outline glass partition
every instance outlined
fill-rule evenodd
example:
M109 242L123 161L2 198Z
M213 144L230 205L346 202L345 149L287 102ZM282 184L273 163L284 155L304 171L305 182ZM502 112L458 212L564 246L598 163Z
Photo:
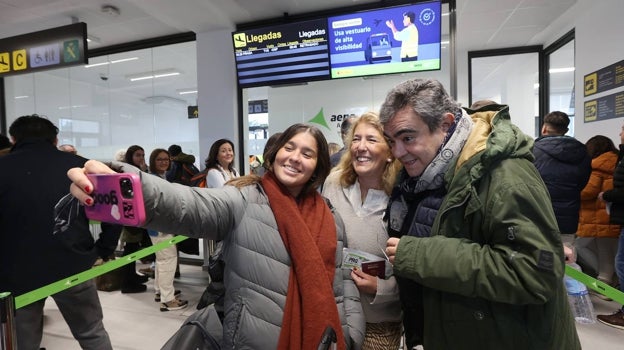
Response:
M145 149L147 155L154 148L166 148L172 144L180 144L185 153L199 155L197 119L189 118L187 108L197 105L196 43L187 42L119 53L91 58L88 65L78 66L5 78L5 95L8 126L19 116L35 113L46 116L59 127L59 143L69 143L76 146L80 154L88 158L111 160L116 151L137 143Z
M519 50L512 49L475 52L469 52L469 98L471 104L479 100L492 100L502 104L509 105L512 122L518 126L525 133L535 137L539 136L539 60L540 56L539 51L541 47L530 47Z

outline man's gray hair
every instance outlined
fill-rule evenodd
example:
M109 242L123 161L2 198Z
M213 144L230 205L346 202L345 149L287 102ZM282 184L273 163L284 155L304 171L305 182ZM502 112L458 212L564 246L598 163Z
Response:
M392 89L388 94L380 109L380 121L385 125L402 109L409 106L423 121L428 127L430 131L436 130L441 126L445 112L457 115L462 113L460 104L452 99L439 81L431 79L414 79L403 82Z

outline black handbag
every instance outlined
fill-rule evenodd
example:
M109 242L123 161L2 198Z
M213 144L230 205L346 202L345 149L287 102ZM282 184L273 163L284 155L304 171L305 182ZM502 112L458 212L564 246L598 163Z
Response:
M220 350L223 336L223 331L222 324L214 307L207 307L193 313L162 347L161 350Z

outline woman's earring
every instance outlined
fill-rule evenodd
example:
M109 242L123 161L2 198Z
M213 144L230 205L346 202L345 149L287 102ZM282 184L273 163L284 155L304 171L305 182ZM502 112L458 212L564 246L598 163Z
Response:
M387 158L387 162L390 163L394 160L391 158Z

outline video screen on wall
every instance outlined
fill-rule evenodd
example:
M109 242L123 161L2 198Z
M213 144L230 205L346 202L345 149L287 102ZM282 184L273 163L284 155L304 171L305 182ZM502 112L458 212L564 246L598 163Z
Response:
M357 12L312 20L255 28L232 33L238 83L241 88L276 85L321 80L419 71L436 70L441 69L441 1L432 1L393 7Z
M306 81L330 79L326 19L308 21L278 25L257 29L253 29L232 33L237 75L240 88L292 83Z
M440 69L441 14L441 6L439 1L424 3L367 11L337 16L328 18L330 50L331 78L338 78L432 70Z

